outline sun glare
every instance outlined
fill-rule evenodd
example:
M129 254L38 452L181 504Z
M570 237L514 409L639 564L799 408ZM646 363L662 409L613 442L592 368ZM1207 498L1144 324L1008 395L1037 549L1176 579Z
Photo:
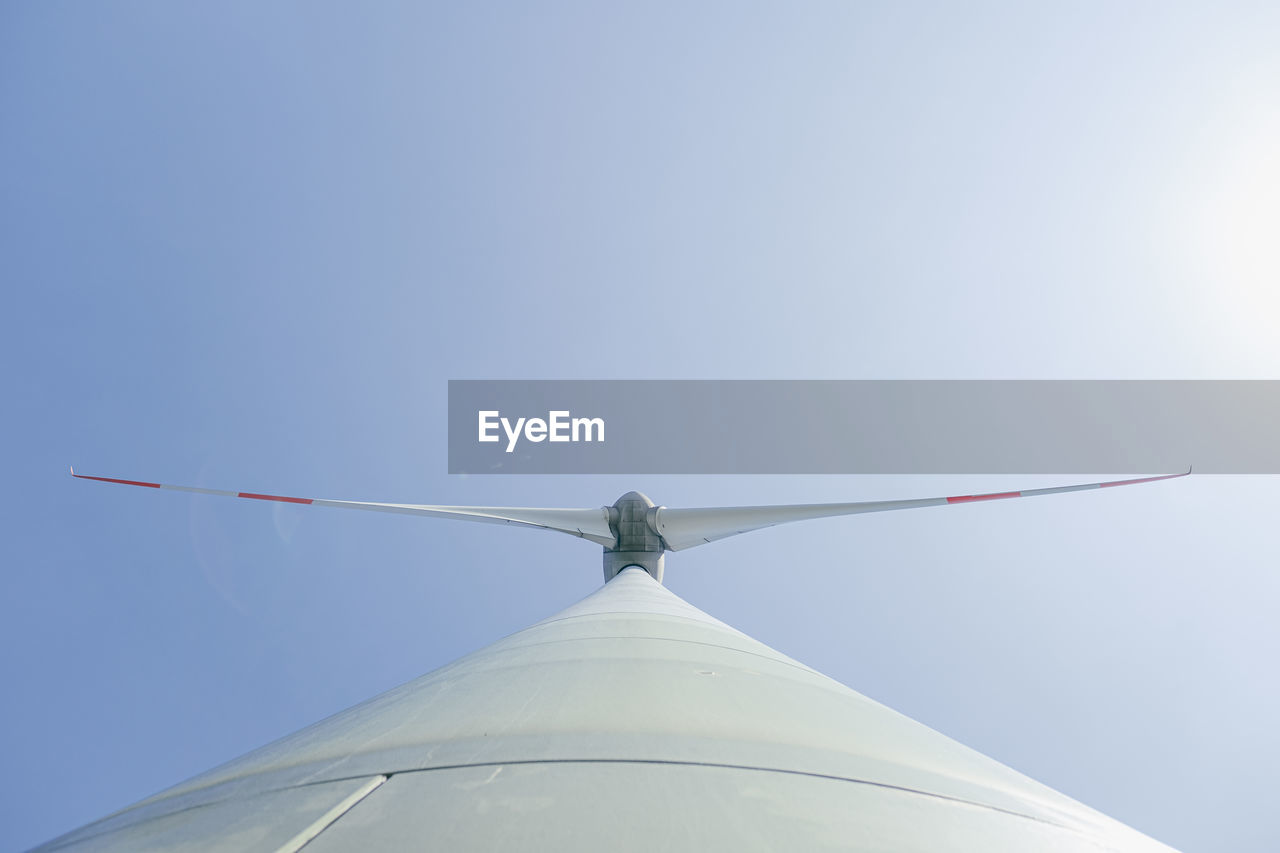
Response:
M1199 208L1196 247L1205 275L1220 288L1234 292L1244 302L1238 308L1247 311L1268 310L1273 321L1280 302L1276 293L1280 282L1280 115L1271 115L1265 121L1246 124L1228 145L1223 147L1216 162L1210 163Z

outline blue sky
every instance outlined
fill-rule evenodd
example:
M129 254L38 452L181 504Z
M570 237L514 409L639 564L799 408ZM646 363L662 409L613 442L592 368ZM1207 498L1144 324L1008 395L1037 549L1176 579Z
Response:
M600 581L599 551L579 541L524 531L164 494L70 480L68 463L87 473L320 497L433 503L597 506L634 487L669 505L873 499L1050 485L1062 477L451 477L446 474L445 393L450 378L1279 378L1280 16L1273 4L979 4L543 5L50 3L6 4L0 12L0 257L7 482L3 499L6 594L0 598L1 849L22 849L98 817L526 626L592 591ZM1188 853L1268 850L1278 831L1263 770L1280 762L1275 477L1197 477L1133 489L857 518L762 533L668 558L667 584L690 602L844 683Z

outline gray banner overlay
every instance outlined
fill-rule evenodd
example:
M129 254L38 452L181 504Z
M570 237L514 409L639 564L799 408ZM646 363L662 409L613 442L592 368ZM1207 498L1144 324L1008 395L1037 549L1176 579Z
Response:
M453 380L449 382L449 472L455 474L1012 474L1174 473L1193 465L1198 474L1280 474L1280 381L909 380L832 381L810 380ZM487 441L480 441L481 417L487 418Z

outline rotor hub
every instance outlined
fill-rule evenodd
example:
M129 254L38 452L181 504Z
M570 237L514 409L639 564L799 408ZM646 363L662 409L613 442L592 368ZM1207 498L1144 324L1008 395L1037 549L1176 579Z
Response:
M620 497L608 510L610 528L615 538L615 546L604 550L604 575L606 583L626 567L635 566L643 569L658 581L662 582L665 543L656 528L656 514L659 508L646 495L632 490Z

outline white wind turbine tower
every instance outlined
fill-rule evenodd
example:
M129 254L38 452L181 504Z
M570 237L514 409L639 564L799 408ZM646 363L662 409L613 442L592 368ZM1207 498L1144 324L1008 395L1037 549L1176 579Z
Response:
M1167 847L845 687L695 609L661 585L665 554L781 523L852 514L1078 491L1170 479L1182 474L991 494L859 503L680 509L659 506L631 491L610 506L591 509L460 507L306 499L81 475L77 478L160 489L546 528L603 545L605 585L575 605L455 662L41 846L38 851L137 850L353 851L358 850L849 850L887 853L1169 851Z

